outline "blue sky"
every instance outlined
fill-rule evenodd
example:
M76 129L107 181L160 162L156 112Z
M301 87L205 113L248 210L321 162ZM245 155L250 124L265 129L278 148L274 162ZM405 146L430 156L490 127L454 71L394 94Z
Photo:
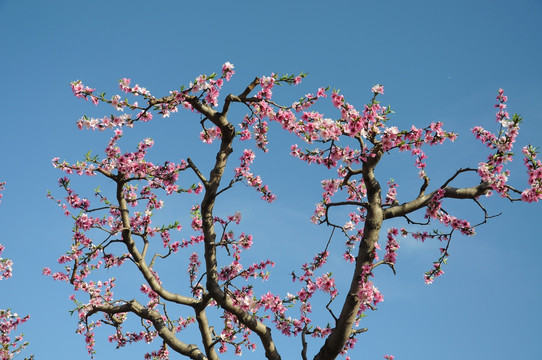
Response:
M370 87L378 82L385 85L384 103L392 105L397 127L423 126L437 120L461 135L456 144L430 151L429 176L437 181L461 166L475 166L487 153L468 131L476 124L490 128L495 124L493 104L498 88L504 88L509 98L509 110L525 116L518 143L542 145L542 116L539 110L542 74L542 1L518 1L333 1L191 2L169 1L66 1L44 2L0 0L0 62L1 144L0 180L8 182L0 210L0 241L6 248L4 255L15 261L13 278L0 283L0 307L31 315L31 319L22 329L36 358L61 360L86 357L83 339L74 333L77 319L70 317L69 287L41 276L41 268L54 265L70 244L71 224L45 195L48 189L57 191L56 182L61 174L49 164L55 155L75 162L89 150L99 153L105 146L110 134L78 131L74 123L81 115L104 116L111 110L74 99L68 84L77 79L110 95L118 92L117 79L127 77L161 96L204 73L218 72L225 61L235 64L236 74L224 91L238 93L254 76L305 71L310 75L298 88L274 90L277 98L289 103L323 85L341 89L349 102L359 107L370 98ZM420 244L411 239L401 239L396 277L385 269L379 269L375 281L386 300L363 321L369 332L360 336L355 350L350 354L353 359L381 359L384 354L394 354L397 360L477 358L505 359L538 358L542 352L541 268L539 264L541 205L510 204L491 197L486 203L491 212L504 214L477 230L477 237L455 237L445 275L430 286L424 284L422 275L436 258L439 244ZM255 234L254 258L269 257L277 263L269 285L279 292L291 291L287 274L321 250L330 235L327 229L310 224L309 218L320 195L319 179L328 175L320 169L306 166L288 155L288 144L295 140L274 127L270 135L270 154L257 153L255 168L279 197L273 205L262 203L256 193L242 188L216 211L243 211L243 229ZM189 156L203 163L212 157L211 148L194 140L199 124L191 114L182 111L166 119L158 118L129 133L124 140L125 150L133 149L141 138L151 135L156 142L152 157L175 160ZM412 169L413 159L404 154L384 162L377 175L385 182L391 176L399 181L399 197L419 185ZM130 347L116 351L103 334L97 334L97 359L142 358L145 346ZM285 359L298 358L300 339L280 339L278 345ZM522 188L527 182L519 158L512 166L512 183ZM339 259L332 270L339 280L350 268ZM79 187L91 191L97 184L78 178ZM322 107L328 117L338 116L331 107ZM341 254L342 239L336 238L337 257ZM467 206L465 216L479 215ZM311 344L310 355L318 349L318 342ZM184 264L178 276L186 276Z

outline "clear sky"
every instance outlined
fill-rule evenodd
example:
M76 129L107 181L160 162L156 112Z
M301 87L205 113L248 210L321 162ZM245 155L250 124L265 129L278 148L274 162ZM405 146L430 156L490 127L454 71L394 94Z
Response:
M85 359L84 339L74 333L78 319L70 316L69 286L41 276L41 268L54 265L70 244L71 224L45 195L48 188L60 195L56 185L61 174L50 165L55 155L75 162L89 150L99 153L105 146L110 134L78 131L74 123L81 115L106 115L111 110L103 106L97 108L73 97L68 83L77 79L110 95L118 92L117 79L127 77L159 96L188 83L199 74L217 72L226 60L235 65L236 74L224 92L239 92L254 76L305 71L310 75L298 88L274 90L277 96L288 104L323 85L338 89L359 108L370 99L370 87L378 82L385 85L384 103L391 104L398 127L422 126L438 120L460 135L456 144L431 153L428 176L439 180L460 167L475 166L487 153L468 131L475 125L495 126L493 103L499 87L509 96L509 110L525 116L518 143L542 145L542 116L540 112L542 73L542 2L538 0L512 1L495 0L465 1L235 1L50 1L0 0L0 132L0 180L8 182L0 208L0 241L6 248L4 255L15 262L13 278L0 282L0 306L32 317L22 329L37 359ZM420 244L411 239L401 239L396 277L386 269L378 269L375 280L386 300L363 320L369 331L359 337L352 359L381 359L384 354L394 354L397 360L454 359L540 359L542 352L542 270L540 266L542 205L511 204L490 197L486 204L491 213L504 213L477 230L477 237L455 237L444 276L428 287L421 277L437 257L439 244ZM254 258L269 257L277 263L270 284L278 292L285 293L290 285L288 274L324 247L330 232L309 222L314 204L320 200L319 180L325 173L287 156L290 139L276 127L271 130L269 155L257 154L255 168L279 197L273 205L262 203L256 193L241 188L237 201L217 208L242 210L246 228L255 235ZM151 136L157 141L153 157L174 160L191 156L203 162L211 156L210 147L194 142L199 123L190 113L180 112L166 119L158 118L127 135L125 150L131 149L142 137ZM384 164L380 174L384 183L390 176L399 180L399 197L412 186L420 187L417 178L404 175L414 161L406 154ZM104 333L97 333L97 359L143 358L145 345L115 351ZM285 360L299 358L300 339L283 339L277 342ZM525 186L526 177L519 158L512 166L512 185ZM334 272L339 279L350 270L348 265L338 258ZM90 191L98 184L79 180L79 185ZM336 257L340 257L343 240L338 238ZM177 274L183 282L186 275L184 264ZM320 343L314 342L308 352L313 355ZM337 117L330 106L325 115ZM464 215L479 216L470 209Z

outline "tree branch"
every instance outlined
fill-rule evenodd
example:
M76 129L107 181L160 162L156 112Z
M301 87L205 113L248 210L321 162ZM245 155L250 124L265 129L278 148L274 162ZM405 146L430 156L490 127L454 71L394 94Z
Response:
M235 130L232 124L227 121L226 114L226 110L222 113L208 117L220 128L222 134L219 151L218 151L213 169L211 171L205 191L204 197L201 204L202 226L204 236L205 254L205 261L207 276L207 289L214 300L225 310L232 314L244 325L253 331L258 335L265 350L265 356L271 360L277 360L281 359L271 335L271 329L257 319L249 313L236 306L230 297L222 291L218 282L217 260L216 249L216 235L214 227L214 221L213 210L218 190L227 162L228 157L232 152L232 145L235 135ZM246 92L250 92L251 87L256 86L256 81L255 79L242 95Z
M214 347L213 336L205 311L208 301L204 301L198 306L194 308L196 313L196 318L201 336L205 351L209 360L217 360L219 359Z
M363 233L355 263L355 268L352 277L350 287L345 300L340 314L333 329L318 353L314 359L317 360L324 360L335 359L342 350L350 337L352 333L354 324L361 304L361 300L359 296L360 283L362 280L363 269L373 263L374 259L375 246L378 241L381 226L384 219L383 214L381 200L381 188L374 174L374 170L382 156L382 152L376 145L373 151L374 157L369 159L363 163L362 172L367 191L368 204Z
M227 113L232 102L245 102L246 98L255 87L259 84L260 80L257 76L245 89L240 95L236 96L232 94L229 94L225 99L223 108L221 114L225 116Z
M116 195L119 206L123 226L122 235L122 239L132 257L132 259L153 291L166 300L185 305L193 306L200 300L184 296L166 291L155 277L149 266L147 264L143 255L139 251L133 238L131 232L131 225L128 206L126 199L124 197L123 188L124 182L120 180L117 180L117 188Z
M409 202L394 206L384 210L384 219L388 219L401 216L404 216L412 212L427 206L436 192L436 190L427 195L420 195L415 199ZM445 186L447 187L441 188L445 191L444 198L465 199L474 199L482 195L484 195L491 190L489 183L485 182L473 187L463 188L456 188Z
M189 167L193 170L196 175L204 185L205 186L206 186L208 182L204 175L201 172L196 166L190 158L187 158L187 160Z
M175 333L168 329L167 325L158 311L144 307L140 303L135 300L133 300L121 305L112 305L110 304L96 305L88 312L87 317L89 317L96 313L101 312L113 315L120 313L131 312L136 314L141 318L148 320L152 322L159 335L166 343L170 347L181 354L195 360L206 360L207 358L195 344L187 344L176 338Z

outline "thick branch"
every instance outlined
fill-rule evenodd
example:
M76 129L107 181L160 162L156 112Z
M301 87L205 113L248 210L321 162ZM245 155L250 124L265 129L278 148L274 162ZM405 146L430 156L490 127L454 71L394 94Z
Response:
M208 302L207 300L204 304L203 302L202 305L195 308L196 318L201 336L204 348L207 356L209 360L217 360L219 359L214 347L213 337L209 323L205 312L205 308Z
M427 195L421 194L415 199L409 202L394 206L384 210L384 219L388 219L401 216L404 216L412 212L427 206L436 192L436 190ZM473 187L463 188L456 188L447 186L442 189L445 191L444 198L467 199L473 199L486 194L491 190L489 183L485 182Z
M281 358L277 351L271 335L271 329L247 312L234 305L233 301L222 291L219 285L218 280L216 245L216 235L214 227L214 221L213 210L217 193L226 165L228 157L232 151L232 144L235 134L235 128L227 121L226 116L221 114L216 124L220 127L222 134L220 148L217 154L215 164L209 177L209 180L205 187L205 194L201 204L202 220L202 226L204 235L205 251L205 258L207 277L207 289L215 301L225 310L235 315L240 322L256 333L259 337L265 350L265 354L268 359L277 360Z
M324 360L335 359L343 349L350 336L360 308L361 302L359 295L360 284L362 277L364 267L369 266L373 263L375 246L378 241L381 226L384 219L381 202L381 188L374 174L374 169L380 160L382 153L376 146L374 151L375 157L363 163L361 171L363 175L363 179L366 185L368 202L366 207L367 213L365 221L363 237L361 241L356 259L354 272L352 276L350 288L348 292L341 311L334 328L317 355L315 356L314 360Z

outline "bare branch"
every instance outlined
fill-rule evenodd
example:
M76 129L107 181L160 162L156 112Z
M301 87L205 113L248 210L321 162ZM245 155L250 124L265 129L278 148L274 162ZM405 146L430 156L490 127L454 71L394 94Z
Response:
M425 194L425 190L426 190L429 184L429 178L426 176L423 177L424 181L420 189L418 197L423 196Z
M458 175L464 172L476 172L477 170L478 169L468 168L464 168L466 169L460 168L462 169L457 170L455 174L453 175L447 180L445 182L440 188L444 188L448 186L448 184L452 182Z
M325 206L329 208L331 207L348 205L355 206L360 206L366 208L370 205L369 204L365 202L349 201L340 201L342 202L337 202L325 204Z
M326 308L335 321L336 323L338 319L337 318L329 306L333 301L336 298L334 297L332 298L331 298L329 302L326 304Z
M376 263L372 266L373 269L379 266L385 264L383 265L388 265L392 270L395 276L396 274L396 272L394 263L385 261L380 261Z
M212 328L209 323L205 312L205 308L209 302L205 300L199 307L195 307L196 317L204 348L207 356L209 360L217 360L219 359L214 347Z
M407 221L408 224L417 225L423 225L421 226L429 225L430 223L430 219L427 219L427 221L422 223L423 222L417 222L410 219L407 215L403 215L403 216Z
M189 165L189 167L193 170L196 175L204 185L205 186L207 186L208 181L198 168L196 166L190 158L188 158L187 161Z

